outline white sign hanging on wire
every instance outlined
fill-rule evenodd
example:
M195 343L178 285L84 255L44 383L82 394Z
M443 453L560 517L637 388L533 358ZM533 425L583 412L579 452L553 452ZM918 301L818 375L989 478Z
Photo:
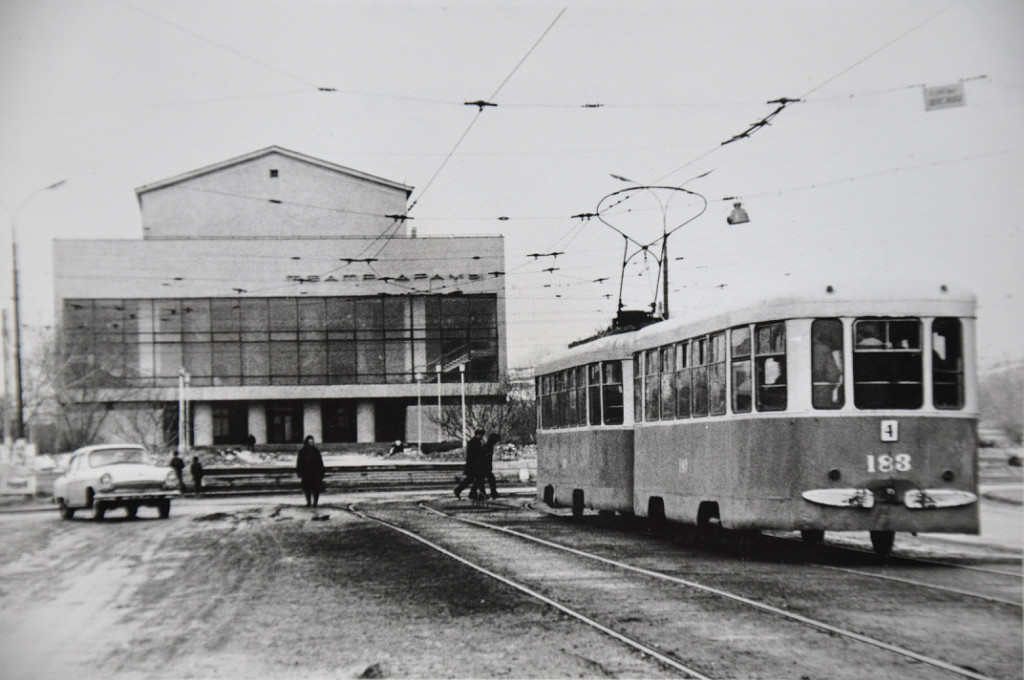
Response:
M966 104L963 81L955 84L929 87L923 87L926 111L963 106Z

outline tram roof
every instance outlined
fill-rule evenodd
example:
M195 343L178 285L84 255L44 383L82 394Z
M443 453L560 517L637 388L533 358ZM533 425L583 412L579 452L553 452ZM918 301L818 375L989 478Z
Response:
M680 331L684 328L696 334L744 324L803 317L908 316L935 316L974 317L976 300L974 294L957 285L917 280L881 279L820 279L796 280L773 286L767 285L759 291L740 293L709 307L666 320L637 331L633 338L636 346L651 346L689 335Z
M604 336L585 342L550 356L539 362L535 370L535 374L539 375L575 366L601 361L628 358L632 353L636 336L636 331L631 331Z
M637 349L655 346L690 336L740 325L792 318L854 316L949 316L968 318L975 316L975 295L958 285L916 280L822 279L789 280L781 285L766 285L756 292L746 292L724 298L713 306L692 311L645 327L639 330L601 337L548 357L537 365L535 374L539 375L593 362L627 358Z

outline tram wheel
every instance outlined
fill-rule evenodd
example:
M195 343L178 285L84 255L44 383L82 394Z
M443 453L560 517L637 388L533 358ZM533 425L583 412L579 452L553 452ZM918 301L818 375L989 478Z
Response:
M811 544L820 544L824 539L824 530L818 529L805 529L801 531L801 536L804 542Z
M582 518L584 510L584 492L578 489L573 491L572 498L572 516L576 519Z
M891 553L894 542L895 532L893 531L882 530L874 531L870 531L870 537L873 548L876 555L881 558L887 558Z

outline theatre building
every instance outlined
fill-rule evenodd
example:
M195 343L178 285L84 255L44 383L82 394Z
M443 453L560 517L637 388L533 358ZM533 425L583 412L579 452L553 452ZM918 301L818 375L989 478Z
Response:
M139 430L139 423L156 423L145 437L150 444L167 444L178 428L179 399L187 395L189 443L196 446L240 445L251 433L260 444L294 444L308 435L323 443L407 441L437 441L437 396L447 405L460 403L463 379L469 400L499 399L499 380L506 372L504 242L500 236L418 237L405 213L411 187L277 147L271 147L137 188L143 238L134 240L59 240L54 243L55 292L69 381L76 386L81 409L101 403L108 411L100 439L114 440Z

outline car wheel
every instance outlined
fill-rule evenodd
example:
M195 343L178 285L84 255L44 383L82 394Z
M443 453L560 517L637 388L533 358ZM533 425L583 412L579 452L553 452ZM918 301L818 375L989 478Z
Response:
M93 519L98 521L103 520L107 508L105 503L97 501L93 503Z
M66 504L62 498L58 502L59 506L59 510L61 519L68 520L72 519L74 515L75 511L73 508L69 508Z
M169 517L171 504L169 500L165 500L160 502L158 506L158 512L160 518L165 519Z

